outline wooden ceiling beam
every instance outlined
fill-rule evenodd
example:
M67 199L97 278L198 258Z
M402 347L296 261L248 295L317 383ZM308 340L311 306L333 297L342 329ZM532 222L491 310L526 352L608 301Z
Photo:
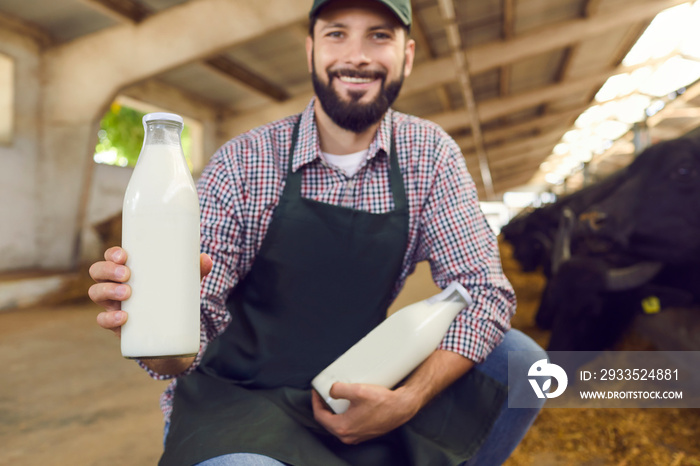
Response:
M556 82L563 82L569 77L572 66L572 62L573 63L577 54L580 53L580 43L567 47L564 51L563 56L556 74L555 79Z
M246 86L273 100L280 102L287 100L290 96L284 89L224 55L218 55L203 61L205 65L226 77ZM81 0L89 5L98 8L122 21L137 24L156 13L143 4L133 0Z
M652 18L648 20L629 28L613 56L612 60L609 63L610 66L619 66L632 47L638 40L649 25Z
M558 49L604 33L613 29L623 27L637 22L651 19L659 12L668 7L684 3L684 0L657 0L640 5L636 4L601 14L591 18L583 18L560 22L552 26L539 28L533 32L520 35L509 41L492 42L467 49L465 53L473 76L501 66L514 63L528 57ZM457 74L451 57L442 58L415 66L411 76L405 82L403 92L409 94L422 91L438 85L457 81ZM630 45L624 45L628 50Z
M664 126L658 125L652 128L650 128L650 132L652 139L663 140L675 139L685 134L685 127L677 124L672 125L674 126Z
M515 22L515 8L514 4L515 0L502 0L502 21L501 36L504 41L509 41L514 38ZM507 64L501 66L499 72L499 95L502 97L507 96L510 92L511 66Z
M286 90L224 55L219 55L204 61L207 66L228 78L245 85L279 102L285 101L289 99L289 95Z
M479 113L481 121L486 122L499 117L540 105L547 102L563 98L573 94L587 91L594 87L602 85L605 80L616 72L612 71L605 73L597 73L589 76L528 91L501 98L492 99L484 101L480 104ZM470 119L468 113L464 110L458 110L425 117L435 122L449 132L469 126Z
M596 15L590 18L583 18L559 22L551 26L539 28L530 33L520 35L509 42L492 42L466 50L468 62L474 63L472 73L484 72L508 63L513 63L546 52L580 42L585 39L598 36L608 31L646 20L650 20L664 9L687 2L687 0L654 0L641 3L635 2L624 7Z
M481 122L486 122L518 111L525 110L555 100L567 97L575 93L589 92L593 89L597 90L610 76L630 72L647 65L647 62L632 66L621 66L600 72L531 90L506 97L487 100L480 103L479 108L479 114ZM425 117L435 122L449 132L453 132L460 129L469 127L469 116L465 110L456 110Z
M687 88L685 92L669 103L660 111L647 119L647 124L649 127L653 127L657 125L670 114L672 115L678 108L682 108L697 97L700 96L700 83L696 83Z
M153 14L153 10L141 3L131 0L81 0L86 4L97 8L109 15L120 21L137 24Z
M582 16L589 18L597 14L602 0L587 0L583 8Z
M500 141L509 142L518 135L536 130L542 130L553 127L560 128L568 128L572 124L574 119L580 115L587 107L583 106L572 109L535 118L522 123L507 125L494 130L484 130L484 140L487 145ZM454 138L462 150L467 152L471 151L473 147L471 138L467 136ZM489 149L496 148L500 146L489 146Z
M684 119L689 118L696 119L700 118L700 107L674 107L665 115L664 119Z
M117 93L119 89L136 82L152 78L172 69L208 58L222 51L266 34L304 21L308 14L308 3L304 0L269 0L265 3L242 0L198 0L162 10L136 25L122 24L80 37L47 50L43 57L43 71L47 84L43 117L63 122L72 122L95 110L94 103ZM91 86L79 86L75 82L90 82ZM70 115L66 115L65 108L71 108Z
M486 193L486 199L491 200L495 195L492 184L488 157L484 145L480 119L472 84L470 66L464 52L461 36L457 22L454 4L454 0L438 0L442 17L444 21L448 40L463 98L469 117L475 149L479 162L479 168Z
M426 34L422 19L419 15L414 14L413 18L413 22L411 30L411 35L416 42L416 47L425 51L426 55L431 61L435 59L436 54ZM447 91L447 84L436 87L437 96L444 111L448 111L452 109L452 105L451 100Z
M582 40L602 34L607 31L637 22L651 19L662 10L685 2L687 0L653 0L641 4L633 3L591 18L576 19L560 22L552 26L541 28L533 32L519 35L511 40L485 44L467 49L465 54L470 66L470 72L474 75L538 54L557 49ZM457 70L451 55L415 65L411 75L405 82L401 92L402 97L432 89L441 85L457 82ZM287 116L289 107L278 103L277 107L268 105L263 108L229 119L225 124L232 134L238 134L261 124ZM300 101L307 102L314 95L310 93L298 96Z
M544 145L541 147L533 147L523 151L515 155L511 153L509 158L494 159L492 163L494 175L499 173L499 172L512 166L516 166L525 163L534 159L540 164L545 161L551 152L551 146L548 147ZM474 156L464 158L468 165L475 161Z
M563 82L569 77L576 58L580 53L581 47L581 42L577 42L565 48L561 62L555 78L555 82ZM584 4L580 15L584 18L592 18L598 11L601 0L587 0ZM550 110L550 103L543 106L541 113L546 115ZM618 66L616 64L611 66Z
M517 158L521 155L531 150L540 150L543 146L551 149L561 138L565 131L563 128L558 128L539 135L518 140L497 147L489 149L489 155L492 165L497 166L501 161ZM470 157L475 154L467 152L464 157Z

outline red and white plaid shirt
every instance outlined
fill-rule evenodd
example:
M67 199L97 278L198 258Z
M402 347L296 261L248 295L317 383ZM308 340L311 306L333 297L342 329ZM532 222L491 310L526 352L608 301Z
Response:
M478 363L482 361L502 339L515 309L515 295L501 268L496 239L479 207L475 187L457 144L437 124L391 110L387 112L369 149L366 160L356 174L348 178L340 169L328 165L322 158L312 99L302 116L293 170L303 169L302 196L326 203L377 213L387 212L394 208L388 177L392 124L394 129L396 149L409 207L409 236L401 273L392 290L395 298L418 262L427 260L430 264L434 281L441 289L458 280L469 292L475 302L457 316L440 345L441 349L454 351ZM284 186L293 127L298 116L292 116L252 130L233 139L220 148L210 161L198 183L201 212L201 250L213 258L213 270L203 281L201 292L201 350L190 371L198 364L208 343L223 331L231 319L225 303L230 292L248 272L262 243ZM160 403L167 421L170 415L175 382L163 394ZM156 380L170 378L149 371Z

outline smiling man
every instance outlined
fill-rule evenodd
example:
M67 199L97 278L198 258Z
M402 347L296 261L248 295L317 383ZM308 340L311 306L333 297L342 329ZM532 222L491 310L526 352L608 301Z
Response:
M508 351L541 351L532 340L510 327L516 298L502 271L495 238L479 208L475 188L457 144L437 125L390 109L413 65L416 44L410 39L411 9L409 0L315 0L310 13L310 33L305 47L316 96L302 113L250 131L227 142L212 158L198 183L202 215L202 346L197 358L140 361L155 379L176 378L161 398L167 425L163 465L253 465L417 465L500 464L509 456L537 415L538 409L509 410L505 405L507 390L530 390L527 380L507 381ZM396 389L336 382L330 396L351 400L349 410L336 416L310 388L311 379L384 319L389 306L419 261L429 261L435 283L441 287L458 280L470 293L474 302L457 316L437 350ZM114 247L92 269L91 298L107 309L98 315L98 325L117 332L128 317L119 304L129 297L127 251Z
M371 1L352 2L352 9L342 3L330 4L324 8L323 15L312 23L306 44L307 56L315 92L318 97L315 108L317 114L329 119L337 126L352 133L372 135L374 128L398 96L405 76L410 74L415 53L415 42L408 37L408 28L402 26L392 15L382 14ZM365 24L367 11L374 11L371 25ZM312 17L323 2L319 2L312 12Z

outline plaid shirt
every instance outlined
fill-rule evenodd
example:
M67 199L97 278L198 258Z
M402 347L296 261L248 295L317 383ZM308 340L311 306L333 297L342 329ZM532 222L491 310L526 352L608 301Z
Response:
M421 119L389 110L383 119L365 160L356 174L349 178L339 169L325 163L321 155L313 99L303 113L293 171L303 168L302 196L326 203L377 213L387 212L394 208L388 177L392 122L399 162L409 207L409 236L400 276L394 285L394 298L419 261L429 261L435 283L442 289L456 279L468 290L475 302L457 316L440 345L442 349L456 352L476 362L481 362L502 339L515 309L515 295L501 268L496 240L479 207L475 187L458 146L439 126ZM229 141L213 156L198 182L201 211L201 249L213 258L214 270L203 280L201 292L201 350L189 372L198 364L208 343L225 329L231 318L225 304L228 294L250 270L263 241L285 182L293 126L298 116L292 116L252 130ZM161 405L167 421L170 415L175 382L162 395ZM149 371L156 380L170 378Z

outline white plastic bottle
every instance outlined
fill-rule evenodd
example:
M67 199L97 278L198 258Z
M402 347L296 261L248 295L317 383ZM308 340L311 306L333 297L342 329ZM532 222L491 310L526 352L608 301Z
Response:
M470 305L472 300L467 291L458 282L453 282L442 292L432 297L405 307L395 312L337 359L312 380L312 386L333 410L337 414L345 412L350 404L348 400L332 398L329 394L332 385L337 382L372 384L392 388L418 366L437 348L457 314L466 306Z
M200 278L199 274L200 226L198 195L182 150L180 137L184 122L180 116L167 113L152 113L144 116L145 138L139 158L128 185L123 204L123 217L122 246L127 253L127 265L132 273L128 282L131 287L131 297L122 303L122 309L128 313L128 318L121 331L121 348L123 356L129 358L156 358L194 355L198 352L200 341Z

